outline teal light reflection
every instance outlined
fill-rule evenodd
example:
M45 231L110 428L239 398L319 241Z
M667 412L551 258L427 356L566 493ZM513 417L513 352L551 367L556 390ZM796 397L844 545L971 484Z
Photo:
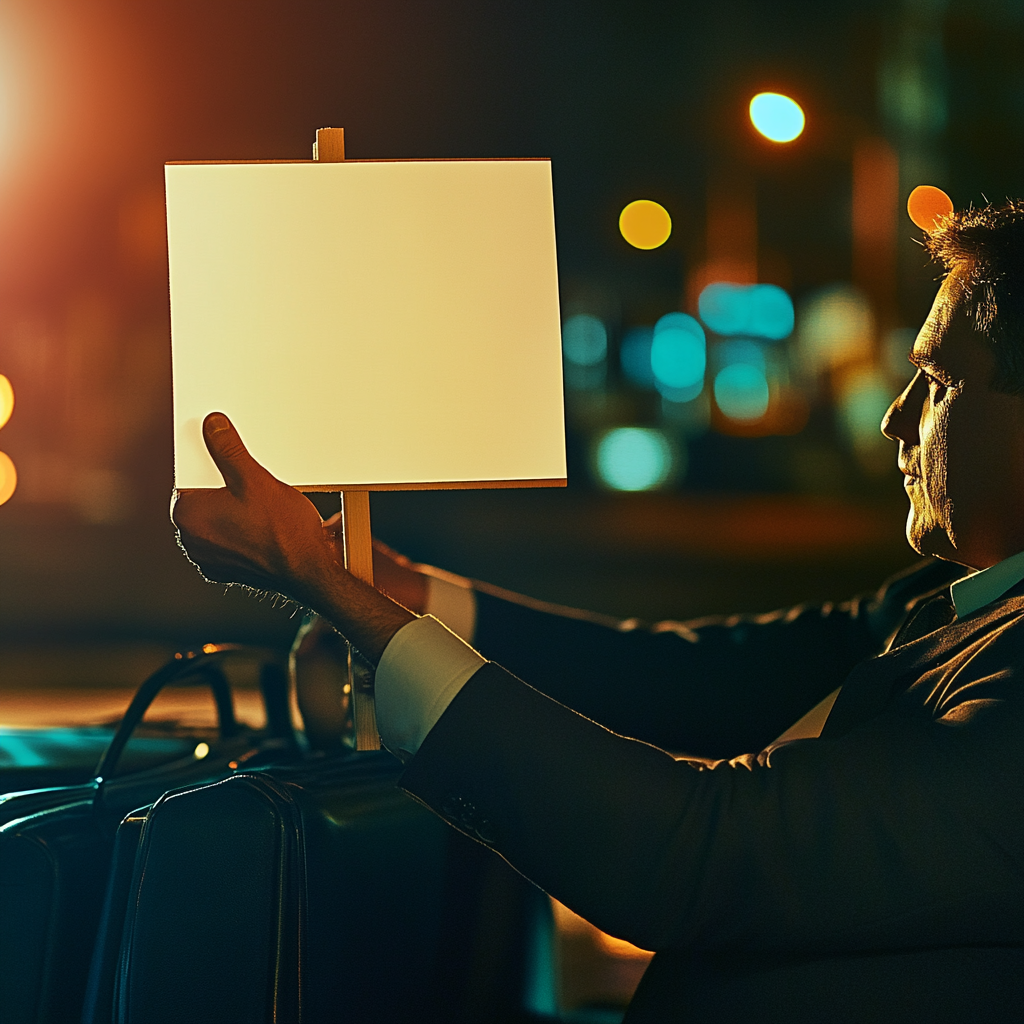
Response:
M598 442L596 453L596 467L599 478L605 486L622 491L641 491L653 489L666 482L672 469L673 457L672 447L664 434L654 429L635 427L623 427L608 431Z
M715 349L715 362L719 369L732 364L743 363L756 367L764 374L767 370L767 364L764 345L749 339L730 339L718 343Z
M624 376L632 383L640 387L652 389L656 387L656 379L652 368L651 355L654 333L652 327L638 327L628 331L623 338L620 347L620 362Z
M764 370L749 363L733 363L720 370L715 378L713 388L716 403L723 414L729 418L741 421L755 420L761 418L767 410L769 402L769 387Z
M589 314L578 314L568 317L562 326L562 341L563 353L567 361L578 366L594 366L602 362L607 357L607 333L604 323L598 318Z
M713 282L703 289L698 300L699 315L708 328L718 334L726 336L744 335L772 340L782 340L792 333L795 320L792 300L784 290L772 284L741 285L728 282Z
M697 321L684 313L670 313L660 319L655 326L650 352L650 363L656 386L660 393L670 401L681 402L694 399L702 392L706 361L706 341L703 329Z

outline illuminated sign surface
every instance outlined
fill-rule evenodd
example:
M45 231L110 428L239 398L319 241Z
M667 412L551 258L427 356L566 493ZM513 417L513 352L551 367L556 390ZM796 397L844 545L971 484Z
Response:
M565 481L565 464L560 333L550 163L544 160L303 163L169 164L166 169L172 327L176 487L221 487L222 481L203 445L200 428L206 414L219 409L231 417L253 455L277 477L302 488L434 486Z

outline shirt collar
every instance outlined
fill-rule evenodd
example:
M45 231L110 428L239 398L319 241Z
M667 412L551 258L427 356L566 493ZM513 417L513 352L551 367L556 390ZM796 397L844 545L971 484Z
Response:
M990 567L967 576L953 583L950 588L952 600L958 617L963 618L989 603L996 600L1024 578L1024 552L1020 552Z

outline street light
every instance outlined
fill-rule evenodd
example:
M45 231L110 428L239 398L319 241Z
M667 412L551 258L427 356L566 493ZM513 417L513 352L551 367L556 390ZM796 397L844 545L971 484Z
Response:
M17 474L13 461L4 453L0 451L0 505L4 504L13 494L17 485ZM7 377L0 373L0 427L4 426L11 416L14 406L14 394L13 389Z
M770 140L777 143L787 143L793 141L801 135L805 126L805 115L799 104L789 97L779 93L765 92L756 95L750 100L749 111L751 121L757 131Z
M624 239L635 248L646 250L657 248L666 242L671 234L672 226L671 218L666 209L658 203L651 200L641 199L629 203L621 212L619 220L619 228Z
M920 185L913 189L908 199L907 207L910 218L917 227L929 233L935 230L954 210L953 203L947 194L936 186Z

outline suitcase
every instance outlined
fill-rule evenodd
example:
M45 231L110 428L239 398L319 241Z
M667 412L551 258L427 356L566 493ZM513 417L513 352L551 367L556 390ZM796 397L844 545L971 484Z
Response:
M348 753L302 765L242 773L214 784L166 794L152 808L122 825L126 848L133 847L144 817L129 897L116 903L125 909L116 969L108 957L114 943L101 937L108 962L94 965L94 992L111 992L110 1002L95 1001L84 1016L92 1024L157 1022L343 1022L532 1021L554 1007L550 906L545 896L488 850L456 832L395 787L402 766L387 753Z
M63 1024L80 1018L87 974L111 865L112 848L119 823L130 809L152 801L169 788L221 778L243 765L285 758L296 749L288 712L287 679L279 656L258 652L263 659L261 682L267 709L268 729L259 733L240 727L234 716L230 688L221 666L226 657L257 653L234 645L208 645L200 652L180 655L149 678L136 694L89 784L6 794L0 801L0 1018L7 1024ZM210 685L218 708L219 737L171 763L119 775L117 765L138 723L158 693L170 683Z

